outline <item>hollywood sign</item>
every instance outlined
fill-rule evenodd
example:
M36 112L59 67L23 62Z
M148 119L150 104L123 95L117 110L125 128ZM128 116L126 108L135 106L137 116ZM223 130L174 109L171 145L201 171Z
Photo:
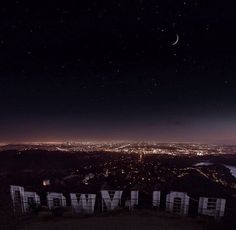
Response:
M19 207L20 203L20 208L23 213L28 212L30 205L35 204L39 206L41 205L40 198L38 194L34 192L25 191L24 187L20 186L11 185L10 188L11 196L14 208ZM198 214L203 215L212 216L217 219L218 219L224 216L226 201L225 199L221 198L200 197L198 201ZM188 215L190 197L184 192L170 191L166 197L166 211L184 216ZM95 203L98 198L97 194L88 194L70 193L71 207L74 213L80 213L93 214L95 210ZM122 198L123 192L122 190L101 190L100 199L102 200L101 205L102 211L110 211L115 210L120 207ZM47 192L47 204L49 211L59 207L67 207L66 197L61 193L51 192ZM130 192L130 199L125 201L125 206L131 210L135 208L134 207L139 205L139 191L135 190ZM161 191L153 191L152 196L152 207L156 208L160 208L161 195Z

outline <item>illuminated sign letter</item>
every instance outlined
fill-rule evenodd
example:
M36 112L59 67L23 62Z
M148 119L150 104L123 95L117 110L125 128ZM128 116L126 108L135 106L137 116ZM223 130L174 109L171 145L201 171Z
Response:
M77 194L71 193L70 195L72 208L75 213L85 213L90 214L94 213L94 209L96 198L96 194Z
M187 193L179 192L173 192L173 191L169 193L166 198L166 210L172 213L178 214L184 216L185 216L188 214L189 202L189 195L188 197Z
M215 198L200 197L199 200L198 209L198 213L202 215L212 216L216 219L219 219L224 216L226 200L225 199Z
M60 207L65 207L66 205L66 200L62 193L54 193L48 192L47 196L48 208L51 209L57 208Z
M114 210L118 207L121 201L121 198L123 191L113 191L103 190L101 191L102 201L102 210L104 211L105 209L109 211Z

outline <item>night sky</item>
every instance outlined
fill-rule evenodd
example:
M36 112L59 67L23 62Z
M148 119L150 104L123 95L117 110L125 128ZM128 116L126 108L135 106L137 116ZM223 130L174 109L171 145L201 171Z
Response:
M20 0L12 1L7 5L2 3L0 9L0 100L1 104L0 121L0 142L42 141L95 140L127 140L187 141L217 143L236 143L236 4L229 2L202 0L154 0L64 1L63 5L55 1L26 3ZM180 40L174 45L178 35Z

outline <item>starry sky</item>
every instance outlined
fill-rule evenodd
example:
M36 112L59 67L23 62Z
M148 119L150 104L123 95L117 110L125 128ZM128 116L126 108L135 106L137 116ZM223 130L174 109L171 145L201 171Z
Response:
M0 13L0 100L1 104L0 121L0 142L75 140L106 140L111 139L128 140L187 141L217 143L236 143L236 26L236 4L229 2L224 5L222 1L196 0L128 0L67 1L62 4L52 0L46 3L34 1L29 3L19 0L1 4ZM178 35L179 39L177 44L173 45Z

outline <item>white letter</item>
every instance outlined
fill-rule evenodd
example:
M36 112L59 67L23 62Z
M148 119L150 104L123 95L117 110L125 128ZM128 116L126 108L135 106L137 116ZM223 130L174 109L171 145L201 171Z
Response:
M86 213L90 214L94 213L94 209L96 197L96 194L73 194L71 193L70 195L72 208L75 213Z
M47 196L48 208L51 209L59 207L65 207L66 205L66 200L62 193L52 193L48 192Z
M185 216L188 214L189 202L189 196L186 194L188 193L178 192L171 192L167 195L166 200L166 207L167 211L178 214Z
M34 192L29 192L24 190L24 187L12 185L10 187L12 202L13 200L13 206L15 211L28 212L31 204L35 204L40 205L40 197Z
M216 219L219 219L224 216L225 207L226 201L225 199L217 198L213 198L201 197L199 198L198 213L204 215L212 216Z
M121 198L123 191L111 191L103 190L101 191L102 199L102 210L104 210L104 208L103 203L104 203L108 211L116 209L119 205L121 200Z
M161 192L159 191L153 191L153 199L152 203L153 207L155 207L159 208L160 206L160 200Z

